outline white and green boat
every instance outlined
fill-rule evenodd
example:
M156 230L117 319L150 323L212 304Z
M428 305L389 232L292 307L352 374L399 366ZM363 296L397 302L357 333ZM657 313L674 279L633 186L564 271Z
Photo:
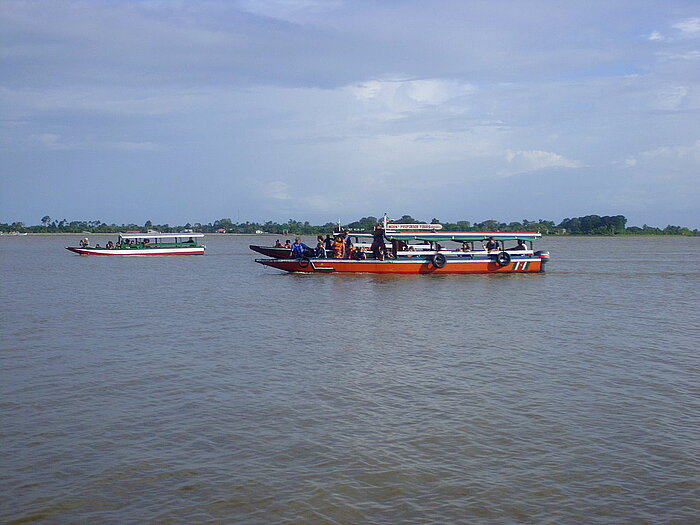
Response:
M106 246L102 247L98 244L90 246L88 239L84 238L77 247L65 247L70 251L82 255L125 256L185 255L203 255L206 247L198 242L205 235L194 233L178 233L172 234L150 233L121 233L118 238L116 243L109 241Z

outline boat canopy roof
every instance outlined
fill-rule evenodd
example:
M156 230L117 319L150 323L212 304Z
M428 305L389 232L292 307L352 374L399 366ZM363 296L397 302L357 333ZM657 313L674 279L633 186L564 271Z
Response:
M123 239L165 239L188 238L200 238L204 237L204 234L198 233L170 233L166 234L156 233L122 233L118 236Z
M393 239L402 240L441 241L450 240L459 242L482 241L492 237L498 241L512 241L520 239L530 241L541 237L541 233L537 232L447 232L449 231L441 232L397 231L387 230L385 234L388 239ZM350 236L367 237L372 237L372 234L368 233L359 234L350 232Z

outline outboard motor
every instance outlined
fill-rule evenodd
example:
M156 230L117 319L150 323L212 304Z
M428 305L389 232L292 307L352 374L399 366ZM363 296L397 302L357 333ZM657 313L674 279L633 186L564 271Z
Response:
M540 272L545 272L545 266L547 262L548 262L550 258L550 254L549 251L537 251L533 253L535 257L539 257L541 260L541 267Z

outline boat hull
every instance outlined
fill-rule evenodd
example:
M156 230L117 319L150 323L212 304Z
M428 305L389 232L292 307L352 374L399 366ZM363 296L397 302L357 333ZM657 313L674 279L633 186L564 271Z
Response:
M288 272L319 273L362 273L385 274L450 274L507 273L539 273L544 271L545 258L536 256L527 257L513 257L507 265L503 266L491 259L449 258L444 266L440 268L436 267L429 258L420 258L392 259L383 261L371 260L358 261L349 259L256 259L257 263Z
M169 248L143 248L121 249L116 249L81 247L66 247L67 250L82 255L115 256L154 256L177 255L203 255L205 252L205 246L197 246L195 247Z
M289 248L279 247L269 247L254 245L249 245L250 249L263 255L277 259L289 259L293 258L293 252Z

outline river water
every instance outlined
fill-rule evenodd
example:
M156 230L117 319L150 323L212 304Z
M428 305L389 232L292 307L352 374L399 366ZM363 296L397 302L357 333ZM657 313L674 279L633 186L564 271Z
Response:
M545 238L535 245L553 255L545 274L432 276L289 275L255 264L248 243L270 244L275 238L209 235L206 256L147 258L79 257L61 248L78 242L79 236L0 237L2 284L0 366L0 521L7 523L221 523L418 524L422 523L509 524L629 523L696 524L700 513L700 328L700 238ZM90 236L103 245L110 237Z

